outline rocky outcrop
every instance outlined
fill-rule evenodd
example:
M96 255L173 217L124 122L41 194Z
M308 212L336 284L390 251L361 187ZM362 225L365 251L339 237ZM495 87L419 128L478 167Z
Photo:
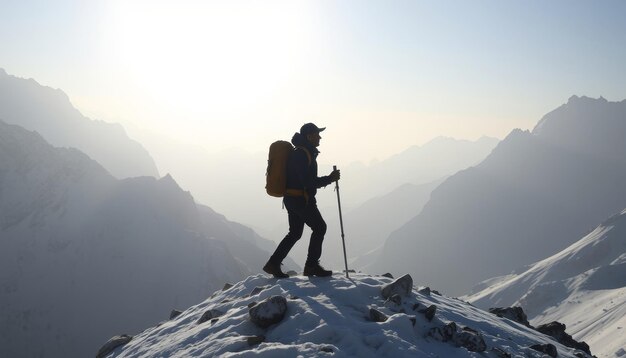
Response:
M541 352L550 356L551 357L555 358L559 355L558 354L556 347L552 344L536 344L529 347L532 349Z
M401 296L408 296L411 292L413 285L413 281L412 277L408 274L407 274L397 279L391 283L383 286L381 290L381 294L383 298L388 299L394 295L397 294Z
M132 336L126 335L125 334L118 336L114 336L101 347L96 356L96 358L104 358L110 353L118 347L124 345L128 343L132 340Z
M573 339L571 335L570 335L565 332L566 326L565 324L555 321L550 323L538 326L536 330L552 337L558 342L568 347L574 348L582 351L588 354L591 354L590 349L587 343L583 342L579 342Z
M220 311L215 309L211 309L207 311L206 311L200 318L197 323L201 324L219 317L224 313Z
M513 307L509 307L505 308L497 307L499 308L489 308L489 312L501 317L509 319L524 325L527 327L531 327L526 315L522 308L518 306Z
M442 327L434 327L430 329L427 335L428 336L440 342L449 342L454 344L459 347L463 347L472 352L484 352L487 348L487 346L482 335L477 331L468 327L464 327L461 331L454 322L450 322Z
M174 310L171 311L169 319L173 319L177 317L181 314L182 314L182 311L174 309Z
M249 309L249 314L252 322L262 328L266 328L281 321L284 317L287 310L287 301L285 297L276 295L277 296L272 296Z
M374 308L370 308L369 313L369 319L374 322L383 322L387 321L388 317L383 313L380 311Z
M556 321L536 327L533 327L529 322L526 315L521 307L510 307L506 308L490 308L489 312L497 315L497 316L509 319L534 329L553 338L558 342L568 347L577 349L591 355L590 349L588 344L584 342L579 342L573 339L572 336L566 333L566 325ZM542 349L552 349L543 347ZM536 345L538 347L546 346Z

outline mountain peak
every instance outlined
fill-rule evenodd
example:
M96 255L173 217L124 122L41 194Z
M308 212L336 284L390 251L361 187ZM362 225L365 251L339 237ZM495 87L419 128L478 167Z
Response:
M194 306L155 327L146 330L115 351L110 357L177 356L183 357L218 356L231 353L252 357L262 353L267 356L304 357L332 356L377 357L428 357L432 356L465 357L474 352L490 350L521 354L527 356L538 354L529 347L535 344L553 344L557 349L560 357L574 357L574 350L563 346L525 326L517 325L455 299L448 298L426 288L414 289L408 275L395 281L388 277L353 274L350 279L337 275L327 278L310 278L299 276L278 280L261 275L250 276L245 280L215 293L202 303ZM409 284L388 299L382 298L387 287L397 287L400 281ZM254 311L262 311L260 318Z
M599 103L607 103L608 101L602 96L598 97L597 99L586 96L582 96L572 95L568 100L567 104L587 104L596 102Z
M623 154L626 149L626 143L623 139L626 132L626 101L616 102L611 102L602 97L596 98L572 96L567 103L545 115L537 124L531 133L543 141L571 152L588 155L603 160L610 160L618 162L624 162Z

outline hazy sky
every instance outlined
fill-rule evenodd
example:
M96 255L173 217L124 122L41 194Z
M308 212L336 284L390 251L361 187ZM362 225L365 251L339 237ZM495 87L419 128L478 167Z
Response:
M340 161L381 159L415 144L421 144L438 135L475 139L482 135L503 137L513 128L529 129L547 112L566 102L571 95L601 96L616 101L626 99L626 1L369 1L365 0L341 1L235 1L140 1L0 0L0 67L18 77L35 78L39 83L64 90L80 111L93 118L119 122L132 130L149 129L199 143L213 151L231 147L263 152L274 139L288 138L307 120L328 127L321 145L325 158Z

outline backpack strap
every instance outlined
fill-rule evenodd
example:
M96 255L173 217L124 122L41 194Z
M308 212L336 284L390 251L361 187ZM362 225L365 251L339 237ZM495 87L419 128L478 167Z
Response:
M309 199L309 197L305 187L305 189L298 190L300 189L286 189L286 191L285 195L290 196L303 196L305 199L305 201L308 205ZM296 148L302 149L305 153L307 157L308 161L308 165L310 166L312 161L312 157L309 150L306 147L302 146L296 146Z
M305 153L307 156L309 166L310 166L312 161L312 157L309 150L306 147L302 146L296 146L296 148L302 149Z

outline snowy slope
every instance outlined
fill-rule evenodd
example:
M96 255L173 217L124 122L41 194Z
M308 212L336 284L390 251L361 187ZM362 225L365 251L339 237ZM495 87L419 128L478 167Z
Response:
M433 191L429 201L419 214L389 236L380 257L367 271L374 273L389 271L393 273L408 272L426 284L437 284L441 290L454 295L466 294L475 284L491 277L504 275L558 252L589 232L603 220L626 206L626 140L626 101L609 102L602 98L571 97L566 104L547 114L533 131L513 130L480 164L451 176Z
M116 177L121 178L140 176L150 176L159 177L156 165L149 153L137 142L129 138L121 125L92 120L84 116L74 107L65 93L60 90L41 85L32 79L24 79L9 75L0 67L0 120L10 124L15 124L27 129L36 131L54 146L77 148L97 161Z
M152 357L392 357L506 357L543 357L543 354L529 348L533 344L554 344L560 357L573 357L576 352L527 327L483 311L459 300L413 288L408 296L402 296L399 306L381 298L381 288L393 280L387 277L356 274L347 279L341 275L336 274L329 278L308 278L300 276L279 280L260 275L252 276L228 289L217 292L203 302L187 309L178 316L137 334L128 344L119 347L106 357L113 358ZM450 342L442 342L427 334L434 327L441 327L455 321L459 333L462 327L469 327L479 332L486 344L486 350L481 353L469 351ZM249 307L254 301L260 306L266 298L278 295L286 298L287 306L284 319L266 328L260 328L250 318ZM383 322L375 322L368 318L370 308L376 308L389 318ZM419 310L432 305L438 307L431 322ZM205 322L198 323L205 312L211 312L213 318Z
M51 147L39 134L0 122L0 357L80 357L92 355L94 346L119 330L134 330L156 322L159 313L179 305L191 305L223 285L224 281L239 280L260 269L272 250L271 243L262 239L251 230L227 220L207 207L197 205L189 193L183 191L169 175L159 179L145 177L117 180L97 163L78 150Z
M603 223L589 234L564 250L531 266L524 272L494 279L475 293L463 298L482 308L517 305L523 307L534 325L557 320L567 325L569 333L579 340L583 340L589 344L593 352L600 357L610 357L619 356L620 351L626 348L626 209Z

